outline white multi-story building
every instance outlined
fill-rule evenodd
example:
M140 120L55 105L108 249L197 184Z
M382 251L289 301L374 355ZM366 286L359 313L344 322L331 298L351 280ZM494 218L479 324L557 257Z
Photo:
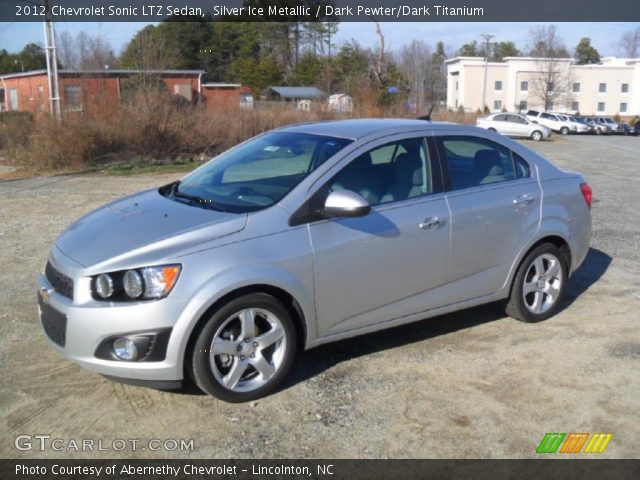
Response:
M456 57L446 61L447 71L447 108L457 110L461 107L466 111L483 110L482 99L489 111L525 111L529 109L542 109L591 115L611 116L617 114L624 116L640 115L640 58L628 59L604 57L599 65L575 65L571 58L545 59L529 57L506 57L503 62L485 62L483 57ZM554 87L554 82L561 84Z

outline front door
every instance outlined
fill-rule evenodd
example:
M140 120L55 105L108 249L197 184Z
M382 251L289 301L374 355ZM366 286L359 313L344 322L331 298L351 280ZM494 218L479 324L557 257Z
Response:
M430 153L423 138L407 138L373 147L357 155L348 165L326 183L326 190L348 189L363 195L373 207L370 214L357 218L336 218L309 224L309 232L314 254L315 294L319 337L361 328L423 311L438 305L431 291L445 282L449 250L449 211L438 180L433 175L435 151Z

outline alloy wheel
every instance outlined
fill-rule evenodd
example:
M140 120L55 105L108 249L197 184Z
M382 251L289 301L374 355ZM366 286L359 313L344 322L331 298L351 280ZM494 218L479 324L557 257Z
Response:
M272 379L281 366L285 358L287 343L285 337L285 330L281 321L276 315L267 310L259 308L246 308L232 315L223 322L217 330L212 340L209 352L209 361L211 369L216 380L227 389L236 392L250 392L263 386Z
M522 293L525 306L531 312L535 314L543 314L553 307L560 295L563 280L563 271L560 261L556 256L549 253L545 253L538 256L530 265L525 275L523 285L523 289Z

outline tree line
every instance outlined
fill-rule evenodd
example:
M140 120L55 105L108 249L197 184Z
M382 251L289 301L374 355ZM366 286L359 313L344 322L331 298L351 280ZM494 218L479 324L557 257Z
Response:
M59 67L78 70L97 70L116 68L147 70L170 69L196 69L205 71L205 81L242 83L258 94L271 85L316 86L327 93L344 92L383 105L408 101L419 111L446 98L446 75L444 60L454 56L477 56L499 61L512 56L528 56L548 58L573 58L577 64L591 64L600 62L600 54L586 36L570 51L553 25L535 27L529 34L529 47L521 50L511 41L485 43L475 41L464 44L455 51L440 42L431 45L423 40L414 40L395 51L390 51L385 43L384 24L374 23L377 40L375 46L365 47L353 39L339 46L334 41L339 25L332 17L316 22L295 21L271 22L215 21L197 17L169 19L156 25L148 25L137 32L119 55L100 34L62 32L57 39ZM36 44L29 44L20 52L14 54L0 49L0 74L46 68L44 50ZM615 47L621 56L637 58L640 54L640 27L623 34Z

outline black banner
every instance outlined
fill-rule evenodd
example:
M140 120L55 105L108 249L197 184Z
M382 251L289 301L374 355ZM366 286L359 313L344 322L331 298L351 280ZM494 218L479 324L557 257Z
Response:
M640 460L554 460L335 460L282 460L0 460L0 477L4 480L30 479L51 480L92 480L96 479L115 480L175 479L180 480L230 479L241 480L259 478L267 480L276 479L386 480L391 479L472 479L476 480L561 478L565 479L598 480L612 479L621 480L640 478Z
M610 3L599 0L545 0L525 1L503 0L451 0L431 2L427 0L144 0L0 0L0 22L31 22L44 20L49 10L54 22L119 22L136 21L156 22L171 17L177 19L195 19L237 21L329 21L352 22L360 21L403 22L566 22L586 21L593 22L640 21L640 0L616 0Z

